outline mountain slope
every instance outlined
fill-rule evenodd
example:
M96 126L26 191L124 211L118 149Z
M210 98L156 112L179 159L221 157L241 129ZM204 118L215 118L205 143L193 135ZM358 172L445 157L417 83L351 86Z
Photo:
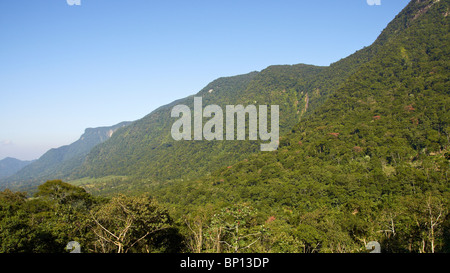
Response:
M59 178L65 173L69 172L80 165L86 156L92 148L110 138L117 130L130 124L130 122L123 122L113 126L93 128L87 128L82 136L72 144L49 150L37 160L36 160L13 175L4 180L2 184L10 186L16 186L28 188L34 185L39 184L48 179Z
M279 151L255 155L247 160L216 171L209 177L196 181L167 184L152 189L154 196L176 207L181 216L212 203L218 206L233 204L250 204L260 210L262 219L275 219L271 227L292 245L304 251L358 251L369 241L380 241L384 252L422 252L449 251L449 219L450 125L449 58L450 54L449 15L450 1L412 1L389 25L374 45L379 46L372 57L331 94L325 102L306 117L281 141ZM278 245L283 252L293 248Z
M184 104L193 109L193 95L159 108L140 120L135 122L125 130L108 141L92 150L83 165L69 176L70 179L85 177L101 177L111 175L119 175L132 176L134 180L145 181L164 181L168 179L193 178L205 175L219 166L229 165L246 158L251 154L260 152L258 141L174 141L170 134L171 126L176 119L170 117L170 111L176 104ZM271 66L261 71L232 77L220 78L212 82L195 95L203 97L203 105L216 104L225 109L225 105L280 105L280 135L287 133L302 118L326 100L327 96L360 66L369 60L378 47L375 46L361 50L329 67L320 67L302 64L294 65L281 65Z
M258 142L218 141L175 141L171 138L170 129L175 119L170 118L170 109L177 104L185 104L192 109L193 97L191 96L160 108L133 124L128 129L92 151L79 169L71 174L69 178L94 177L117 175L134 176L133 180L156 181L164 181L168 179L193 178L205 175L218 166L226 166L246 158L251 154L259 153ZM250 104L265 105L280 104L280 135L286 134L298 121L313 112L315 108L327 100L329 95L346 82L348 77L357 71L379 53L386 44L405 29L409 21L405 19L409 11L399 15L383 32L373 44L327 67L318 67L302 64L290 66L270 66L262 71L233 77L221 78L209 84L195 96L203 96L203 105L216 104L224 108L225 105Z
M171 179L195 178L206 175L219 166L230 165L246 158L251 154L259 153L259 141L173 141L170 132L171 126L176 119L170 117L170 111L176 104L183 104L193 108L193 95L159 108L140 120L133 123L126 129L115 135L109 140L95 148L84 158L79 158L79 169L66 168L58 170L59 178L70 180L86 177L101 177L113 175L130 176L136 181L159 182ZM271 66L261 71L232 77L220 78L212 82L195 95L203 97L203 105L216 104L224 109L226 105L280 105L280 134L286 134L302 118L307 116L327 99L329 95L362 65L372 58L383 44L380 39L373 46L365 48L346 58L327 67L320 67L302 64L294 65L279 65Z
M171 138L171 126L176 119L170 117L170 112L173 106L180 104L188 105L193 110L193 95L159 108L147 116L131 125L125 130L116 135L109 141L95 148L88 156L82 167L76 174L77 177L90 176L98 177L108 175L131 175L143 178L158 180L172 179L187 176L203 175L213 168L218 164L227 164L244 159L247 154L260 150L257 142L213 141L176 141ZM285 132L297 121L304 103L294 103L302 100L302 96L294 89L299 76L290 78L283 70L296 71L305 78L322 69L314 66L298 65L300 66L278 66L270 67L260 73L254 72L249 74L217 79L206 86L195 96L203 96L203 105L216 104L225 109L225 105L250 104L280 104L285 114L280 115L280 123L287 126L280 129ZM268 88L261 90L260 85L266 85Z
M3 178L7 177L12 175L18 171L32 162L33 161L23 161L13 158L8 157L0 161L0 179Z

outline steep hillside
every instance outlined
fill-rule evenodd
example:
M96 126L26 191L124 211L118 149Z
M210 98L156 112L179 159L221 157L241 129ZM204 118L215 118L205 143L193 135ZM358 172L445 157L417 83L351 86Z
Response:
M449 1L412 1L383 32L375 43L376 49L368 48L375 54L330 95L328 99L300 122L281 142L277 152L256 154L248 159L216 171L209 177L191 182L164 184L151 190L154 195L177 208L180 215L189 213L207 205L220 207L233 204L250 204L260 210L260 215L288 244L280 245L274 240L274 248L283 252L298 249L308 252L334 252L355 250L372 240L381 242L383 251L396 252L422 252L449 251L449 218L450 126L449 57L450 53L449 18Z
M152 182L170 179L193 178L205 175L219 166L229 165L246 158L251 154L260 152L258 141L173 141L169 130L176 119L170 117L170 111L175 105L182 104L186 105L193 109L193 95L161 107L114 136L112 139L97 147L88 155L87 159L77 171L71 174L69 178L94 177L101 177L111 175L119 175L132 176L134 180ZM271 66L261 71L232 77L220 78L212 82L194 96L202 96L204 106L212 104L220 105L224 110L226 105L280 105L280 133L284 134L290 131L292 127L317 106L324 102L333 89L345 82L346 78L353 73L372 56L371 49L362 50L343 60L328 67L319 67L301 64L295 65L281 65Z
M196 177L204 175L219 165L228 164L244 159L247 155L259 151L258 141L174 141L171 135L171 127L176 119L169 117L172 107L181 103L193 109L193 95L160 108L130 126L125 130L116 135L109 141L95 148L88 156L82 167L76 174L76 177L91 176L99 177L109 175L129 175L154 181L186 177ZM225 109L225 105L251 104L256 105L262 104L266 105L279 104L281 109L280 120L280 130L285 133L299 120L306 103L304 99L307 93L299 89L299 82L306 81L323 69L319 67L298 65L296 66L273 66L259 73L253 72L249 74L219 79L212 82L195 95L203 97L203 106L216 104Z

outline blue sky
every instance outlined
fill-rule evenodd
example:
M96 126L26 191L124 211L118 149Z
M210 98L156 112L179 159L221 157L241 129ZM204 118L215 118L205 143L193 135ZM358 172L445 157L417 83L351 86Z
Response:
M407 4L409 0L382 0L379 6L368 5L366 0L271 0L184 0L180 1L118 0L81 0L80 6L69 6L65 0L1 0L0 8L0 159L9 156L25 160L36 159L49 149L72 143L77 140L87 127L109 126L127 120L138 120L158 107L174 100L194 94L218 77L235 75L261 70L270 65L304 63L318 65L329 65L372 43L386 26Z

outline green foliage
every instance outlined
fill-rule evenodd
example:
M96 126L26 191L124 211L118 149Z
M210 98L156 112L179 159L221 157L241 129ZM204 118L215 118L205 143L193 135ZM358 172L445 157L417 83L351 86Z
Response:
M207 235L210 237L219 239L218 243L221 245L221 249L225 249L225 253L229 251L235 253L241 252L250 248L261 239L265 231L264 226L256 224L256 220L254 218L256 214L255 210L248 206L244 205L237 205L223 209L218 213L213 216Z
M276 217L269 226L274 237L261 241L256 247L262 251L299 252L361 252L369 241L380 241L384 252L429 252L448 251L449 163L449 151L450 97L447 88L449 78L448 59L449 54L448 1L414 1L392 22L374 44L331 66L329 71L338 74L340 66L352 67L352 72L343 83L334 86L334 90L287 134L281 139L279 151L247 156L245 160L224 167L199 180L165 183L151 189L155 196L183 211L189 211L208 203L220 208L223 204L248 203L258 209L262 218ZM355 66L358 61L364 61L363 65ZM281 243L272 238L286 240Z
M12 193L9 189L0 193L0 232L1 252L63 252L65 245L69 242L69 238L77 238L79 233L78 221L82 217L80 208L74 208L69 205L63 205L56 200L46 200L39 198L27 200L24 193Z
M13 253L27 252L40 253L63 253L68 251L64 248L71 241L76 241L80 243L82 252L172 252L179 251L182 247L182 238L167 212L152 199L147 196L131 197L120 195L116 196L111 199L96 198L85 192L85 190L60 181L48 181L39 187L39 190L34 198L27 198L25 193L20 192L14 193L7 189L0 193L0 252Z
M132 197L119 195L112 198L111 201L99 207L91 213L91 218L93 227L92 230L97 238L93 247L96 251L104 252L112 252L123 253L135 251L140 252L150 252L151 239L154 234L170 227L171 220L167 212L156 204L155 201L146 196Z
M59 204L70 204L71 206L78 207L82 206L88 208L92 205L93 201L91 196L82 188L71 185L72 184L65 183L60 180L54 180L52 181L48 181L38 187L38 192L34 195L36 197L56 202Z

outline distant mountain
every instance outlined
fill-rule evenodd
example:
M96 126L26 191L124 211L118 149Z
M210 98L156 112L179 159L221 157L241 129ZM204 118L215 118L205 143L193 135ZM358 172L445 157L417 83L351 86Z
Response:
M79 166L83 161L85 156L89 153L92 148L108 139L119 129L127 126L131 122L122 122L114 126L93 128L87 128L80 139L71 144L49 150L37 160L28 165L13 175L0 182L3 186L28 188L32 185L43 183L46 179L61 178L65 172L67 173Z
M3 178L10 176L14 174L18 171L32 162L33 161L24 161L9 157L6 158L0 161L0 179Z

